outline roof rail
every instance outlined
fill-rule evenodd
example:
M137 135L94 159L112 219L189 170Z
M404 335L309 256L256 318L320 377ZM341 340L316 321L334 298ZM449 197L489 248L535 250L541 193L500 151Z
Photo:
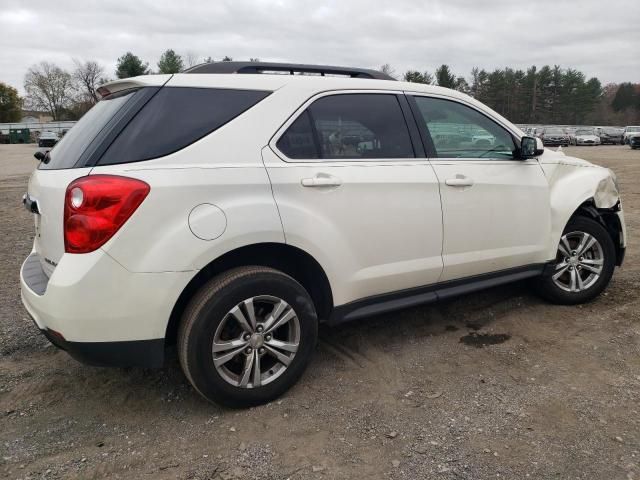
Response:
M320 76L331 75L339 75L348 76L354 78L364 78L386 80L395 80L394 78L380 71L369 69L343 67L320 65L314 65L283 63L257 62L223 61L225 62L219 62L205 63L194 66L183 71L183 73L226 74L258 74L270 72L281 72L293 75L297 73L306 73L319 74Z

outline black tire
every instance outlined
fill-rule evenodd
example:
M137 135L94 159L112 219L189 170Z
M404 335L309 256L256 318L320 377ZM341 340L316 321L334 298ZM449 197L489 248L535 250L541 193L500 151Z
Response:
M182 317L178 333L178 351L180 363L186 376L195 389L207 400L232 408L244 408L269 402L284 393L300 378L311 358L317 342L318 323L315 308L307 291L295 280L282 272L269 268L257 266L236 268L220 274L201 287L189 303ZM283 373L266 385L250 388L233 385L223 378L214 365L212 347L216 330L234 307L248 298L267 295L276 297L285 301L295 312L299 325L299 340L298 349ZM244 351L236 356L244 356Z
M598 222L586 217L578 216L571 219L563 231L563 235L573 232L584 232L593 236L601 244L603 257L603 264L600 276L590 287L578 292L570 292L562 289L554 282L552 277L555 271L551 272L536 279L534 284L539 294L545 299L555 304L573 305L587 302L598 296L607 286L613 274L616 260L616 252L612 238L605 228ZM562 255L558 252L557 262L562 261Z

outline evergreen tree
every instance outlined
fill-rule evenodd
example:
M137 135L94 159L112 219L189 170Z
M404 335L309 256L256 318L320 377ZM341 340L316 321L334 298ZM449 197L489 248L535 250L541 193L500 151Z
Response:
M19 96L16 89L6 84L0 82L0 123L18 122L21 118L22 100Z
M162 74L171 74L178 73L184 69L184 64L182 59L180 55L176 54L174 50L168 49L162 54L158 63L158 72Z
M130 52L126 52L123 56L119 57L117 63L116 75L119 79L149 74L148 63L143 63L137 56Z
M422 73L418 71L409 70L403 75L403 80L407 82L427 84L433 84L434 79L432 74L426 71Z
M451 71L448 65L442 64L435 72L435 76L438 87L439 86L452 89L456 88L457 84L456 78Z

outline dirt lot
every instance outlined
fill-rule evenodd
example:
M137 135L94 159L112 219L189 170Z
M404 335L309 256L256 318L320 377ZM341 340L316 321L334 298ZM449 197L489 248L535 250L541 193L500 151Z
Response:
M315 358L301 382L278 402L245 411L225 410L202 401L185 381L174 355L164 370L102 369L84 366L47 344L29 319L20 302L18 271L31 246L33 225L29 214L19 206L29 172L35 165L32 146L0 146L0 477L13 478L294 479L298 478L487 479L640 479L640 235L640 152L617 146L566 148L565 152L615 169L621 184L630 236L626 264L615 275L607 293L589 305L573 307L549 306L530 293L526 284L512 285L433 306L413 309L334 329L323 329ZM464 343L475 333L494 334L500 343L479 347Z

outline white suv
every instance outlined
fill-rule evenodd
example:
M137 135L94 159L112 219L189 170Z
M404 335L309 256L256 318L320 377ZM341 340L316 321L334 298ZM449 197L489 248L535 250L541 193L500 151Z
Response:
M305 369L315 348L319 321L332 324L425 303L518 280L530 279L547 300L570 305L591 300L605 288L625 253L625 225L615 177L609 170L547 149L492 110L464 94L443 88L395 81L376 71L317 66L226 62L197 66L182 74L146 76L115 81L100 88L103 99L45 156L31 177L23 203L34 215L36 232L33 251L21 268L21 287L24 306L50 341L80 360L99 365L161 367L166 346L176 342L181 364L192 385L206 398L230 406L248 406L270 401L291 387Z

